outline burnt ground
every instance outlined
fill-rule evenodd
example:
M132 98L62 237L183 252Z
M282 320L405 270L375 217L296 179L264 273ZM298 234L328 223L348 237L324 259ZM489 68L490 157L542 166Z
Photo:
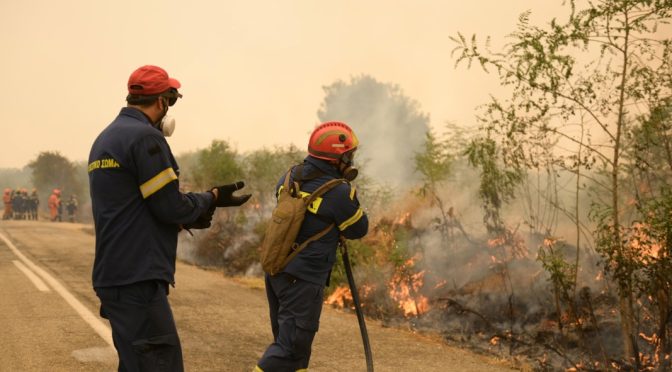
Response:
M186 371L250 371L271 339L265 295L259 278L234 279L225 277L222 273L178 262L176 286L171 292L170 298L182 342ZM115 354L108 344L53 290L46 292L39 291L13 261L21 261L0 239L0 278L4 284L0 288L0 329L5 330L0 355L0 371L48 370L53 371L116 371ZM91 266L93 261L94 241L91 225L21 221L1 221L0 233L6 237L32 262L49 273L92 313L98 315L98 301L90 285ZM439 337L386 326L380 322L367 320L376 371L512 371L508 363L445 344ZM310 371L365 371L364 357L356 317L352 314L325 306L319 330L314 345Z

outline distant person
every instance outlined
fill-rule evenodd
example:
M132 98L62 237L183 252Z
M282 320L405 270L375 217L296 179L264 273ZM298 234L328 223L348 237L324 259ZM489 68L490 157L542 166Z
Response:
M10 188L5 188L3 194L3 203L4 205L3 220L7 220L12 218L13 216L12 203L12 189Z
M63 210L64 204L59 194L58 202L57 207L57 220L58 222L62 222L63 220Z
M78 202L74 194L72 195L71 195L66 204L66 208L68 216L68 221L71 222L75 222L75 215L77 211L78 207Z
M309 244L289 262L282 272L275 275L265 274L265 284L270 313L270 320L274 341L266 350L254 370L267 372L284 371L307 371L313 340L318 329L323 300L324 289L329 280L331 271L336 260L337 246L341 236L348 239L358 239L366 235L368 228L368 218L360 206L354 187L347 183L342 183L328 191L308 208L296 241L297 245L325 230L325 234ZM301 164L291 170L291 181L298 182L302 193L310 194L330 180L344 178L350 182L358 174L353 165L353 158L358 145L358 140L351 128L342 122L326 122L315 128L309 140L308 155ZM276 196L285 178L284 173L275 188Z
M178 231L182 228L197 229L209 227L215 207L240 206L248 200L250 195L234 196L233 192L243 187L243 182L216 187L205 193L183 193L179 191L179 169L165 137L172 133L174 121L166 116L168 111L182 95L178 91L180 84L177 80L169 77L166 71L156 66L143 66L133 72L128 79L127 107L122 108L118 116L97 137L90 151L88 168L96 242L93 270L93 287L101 302L100 315L110 321L114 343L119 359L119 371L184 371L180 341L167 297L174 278Z
M21 194L21 198L23 206L22 215L22 219L27 220L31 219L30 218L30 197L28 193L27 189L23 188Z
M54 189L48 200L48 205L50 212L50 220L53 222L62 220L60 218L59 208L61 210L61 204L60 195L61 193L59 189Z
M23 219L24 215L24 204L23 189L19 188L14 193L12 198L13 218L15 220L19 220Z
M29 198L30 212L30 219L34 220L38 220L39 200L39 199L36 187L35 189L34 187Z

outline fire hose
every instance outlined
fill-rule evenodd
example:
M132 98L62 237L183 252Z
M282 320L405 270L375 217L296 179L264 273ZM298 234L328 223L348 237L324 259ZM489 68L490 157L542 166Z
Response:
M340 246L344 266L353 300L358 321L363 344L365 355L367 368L367 372L373 372L373 362L371 349L363 312L362 311L357 289L354 279L348 253L346 240L341 236L339 247Z

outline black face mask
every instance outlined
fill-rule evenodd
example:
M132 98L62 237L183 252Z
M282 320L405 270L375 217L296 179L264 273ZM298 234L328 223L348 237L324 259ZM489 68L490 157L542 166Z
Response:
M339 162L338 169L344 178L349 182L354 180L358 175L358 169L354 166L354 162L351 155L342 157Z
M348 181L352 181L356 178L358 174L358 170L354 165L354 149L341 155L338 168L344 178Z
M342 174L345 179L350 182L354 180L358 175L358 169L351 165L342 164L340 168Z

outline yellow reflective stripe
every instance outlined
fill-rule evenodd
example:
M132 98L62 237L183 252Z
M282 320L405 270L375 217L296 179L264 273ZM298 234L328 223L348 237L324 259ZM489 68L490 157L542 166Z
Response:
M252 372L264 372L258 365L256 366L255 367Z
M307 210L315 214L316 214L323 200L323 198L321 197L317 197L307 208ZM310 196L312 194L306 192L300 191L300 195L305 198ZM278 190L278 195L275 197L279 196L280 191L285 187L282 184Z
M307 210L315 214L316 214L323 200L323 198L321 197L317 197L309 206L308 204ZM305 198L309 197L311 194L306 192L300 191L300 195Z
M350 197L351 201L352 199L353 201L355 196L356 190L355 186L351 186Z
M363 211L360 207L358 209L354 215L339 225L338 229L342 231L344 230L350 226L358 221L363 215Z
M294 371L297 372L307 372L308 370L306 367L305 369L301 369Z
M141 185L140 186L140 190L142 194L145 199L152 195L154 193L158 191L170 182L178 178L173 168L169 167Z

